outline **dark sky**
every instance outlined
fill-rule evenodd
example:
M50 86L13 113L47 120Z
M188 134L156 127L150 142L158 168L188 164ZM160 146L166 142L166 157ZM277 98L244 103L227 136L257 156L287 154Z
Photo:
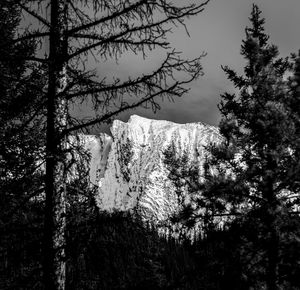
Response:
M155 119L163 119L181 123L194 122L200 121L214 125L218 125L219 117L217 106L222 92L233 90L231 83L227 80L220 65L228 65L241 73L244 62L240 54L241 41L244 37L245 28L249 23L249 18L253 1L249 0L211 0L204 12L186 22L191 36L187 36L182 28L175 29L170 38L173 47L183 52L184 57L192 58L200 55L202 51L207 52L207 56L203 59L204 76L190 84L191 90L186 96L171 103L165 101L162 105L162 109L155 114L150 110L137 109L126 113L117 118L126 121L131 114L136 114ZM261 9L266 20L265 30L270 36L270 42L277 45L282 56L287 56L292 52L296 52L300 47L300 0L261 0L255 2ZM140 72L151 70L151 65L158 61L158 56L154 54L150 57L149 61L143 62L142 58L132 55L127 55L120 59L118 66L108 61L97 65L97 69L100 73L123 76L130 74L134 75Z

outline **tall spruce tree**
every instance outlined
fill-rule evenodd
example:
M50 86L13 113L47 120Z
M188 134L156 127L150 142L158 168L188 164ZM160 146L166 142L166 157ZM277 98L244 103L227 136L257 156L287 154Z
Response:
M39 251L40 235L36 233L36 229L41 229L41 221L36 204L29 201L44 191L41 181L43 177L38 165L41 159L44 138L42 122L43 118L42 110L36 115L36 108L41 106L41 94L44 83L42 72L37 64L29 63L24 59L34 56L36 45L34 41L26 41L22 43L15 43L14 39L18 32L18 26L21 20L21 9L14 1L4 0L0 4L0 77L1 81L0 88L0 233L1 237L0 246L1 263L0 261L0 288L21 288L23 282L32 276L37 286L39 279ZM31 252L35 246L35 255ZM36 259L33 262L33 255Z
M35 52L35 42L31 41L26 41L22 43L14 43L14 38L17 34L18 26L21 19L21 11L17 4L12 1L2 1L0 4L0 40L1 44L0 51L0 77L1 79L0 90L0 172L1 204L2 208L1 213L2 218L6 213L9 220L11 218L10 214L18 207L31 197L41 192L39 182L33 178L37 168L37 163L40 158L42 142L44 141L42 132L41 119L43 119L42 109L38 115L36 110L40 105L41 100L40 96L43 86L43 80L42 73L39 67L33 64L27 63L25 59L31 57Z
M219 107L222 117L220 124L220 132L223 137L221 144L210 145L209 150L211 156L205 164L205 182L200 182L203 178L193 166L190 175L185 167L181 170L177 165L181 163L171 154L171 163L176 163L176 170L170 170L171 175L182 177L182 170L187 184L192 185L188 190L192 196L193 205L186 206L180 216L193 223L198 219L212 225L220 222L220 217L224 216L224 221L235 220L234 224L239 224L245 237L240 247L245 266L245 278L251 286L272 290L296 287L298 281L295 273L299 273L299 258L287 258L293 251L296 257L300 249L296 245L299 238L299 219L298 215L300 187L300 151L299 60L297 56L284 59L278 57L279 53L277 47L268 43L269 37L264 30L264 20L258 7L253 5L250 21L252 26L246 28L246 38L242 43L241 54L247 62L242 76L226 66L222 68L239 93L224 93ZM170 168L170 153L166 151L167 164ZM294 72L295 78L287 78Z
M22 175L26 167L24 158L31 156L40 145L35 146L34 143L38 145L38 139L32 139L33 135L39 131L37 124L39 116L35 115L37 106L41 100L39 96L42 90L43 84L40 69L36 65L27 63L25 58L30 58L35 52L35 41L25 41L22 43L14 43L14 38L17 34L19 23L21 19L21 11L17 4L12 1L2 1L0 5L0 41L1 45L0 50L0 75L1 79L0 92L0 141L2 169L1 172L2 176L1 181L2 186L9 182L11 176L15 184L18 179L18 175ZM24 153L26 146L31 148L31 152ZM30 146L28 142L31 142Z
M246 29L246 38L243 42L241 52L247 62L242 77L228 67L223 68L228 77L239 91L238 94L224 93L219 109L223 117L220 124L220 131L224 138L223 145L211 148L212 158L207 165L208 170L206 176L208 181L205 186L204 195L212 198L212 204L217 212L227 212L234 215L238 215L256 225L259 246L260 250L259 263L264 269L263 275L266 288L270 290L279 289L285 282L280 273L283 267L284 247L283 243L292 238L294 234L286 232L289 224L293 223L292 218L299 200L300 180L299 156L300 148L299 122L300 110L294 106L299 103L299 97L290 86L287 75L292 68L292 63L287 59L278 58L278 50L276 46L268 44L269 37L264 33L264 20L258 7L253 5L250 21L252 26ZM288 265L291 269L297 265ZM251 261L252 266L257 262Z
M67 144L69 135L102 122L109 122L119 113L142 106L156 110L160 108L156 98L160 97L170 99L181 96L188 91L186 85L202 74L201 57L191 60L182 59L181 55L170 47L167 36L173 26L178 24L185 26L185 19L200 13L209 1L193 2L186 4L164 0L156 1L143 0L133 1L95 0L91 1L59 0L22 0L16 2L26 15L27 19L31 17L33 25L28 28L22 36L14 39L16 43L31 40L48 41L45 47L45 57L40 53L25 59L45 65L47 76L46 92L43 99L46 104L46 143L45 158L46 166L45 189L46 196L45 209L44 276L46 289L65 289L65 249L66 203L66 171L69 166L66 156L70 150ZM100 62L109 59L118 59L126 53L139 54L145 58L154 48L164 52L164 60L153 70L135 77L130 76L126 79L101 77L87 67L88 60L92 58ZM85 100L96 113L91 119L75 118L70 112L71 104L77 105Z

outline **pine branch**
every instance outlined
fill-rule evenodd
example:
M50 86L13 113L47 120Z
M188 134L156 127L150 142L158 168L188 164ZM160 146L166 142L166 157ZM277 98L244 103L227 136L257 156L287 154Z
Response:
M129 104L122 106L117 110L104 115L104 116L97 118L94 119L85 123L80 124L67 129L62 132L62 136L64 136L70 134L70 133L84 128L104 122L110 119L114 116L119 114L127 110L136 108L160 95L162 95L168 93L172 93L170 94L179 96L183 94L181 93L179 94L174 91L171 90L174 90L179 84L179 82L175 82L172 86L168 88L153 94L151 94L137 102L130 105Z
M21 4L23 3L18 2L18 5L25 11L30 15L37 19L37 20L45 25L45 26L50 27L51 27L50 23L45 19L39 15L35 12L31 10L27 7L26 6L26 5Z
M68 30L67 35L68 36L73 36L71 35L80 31L83 31L96 26L107 21L114 19L123 15L133 10L138 8L138 7L143 5L148 2L150 2L147 0L141 0L137 2L136 3L126 7L123 10L113 13L112 14L102 18L89 23L84 25L81 25L72 29Z
M8 45L10 45L18 43L23 41L36 39L44 37L49 36L49 33L47 32L41 32L37 31L26 35L21 36L12 40L12 41L2 43L0 46L0 48L4 48Z

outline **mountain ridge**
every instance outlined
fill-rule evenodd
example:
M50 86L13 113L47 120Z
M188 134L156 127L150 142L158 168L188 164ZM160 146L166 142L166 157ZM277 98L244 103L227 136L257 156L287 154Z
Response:
M217 127L205 124L201 122L180 124L164 120L152 120L133 114L126 123L116 119L112 125L111 130L112 136L102 133L93 139L88 149L91 153L90 170L90 179L92 183L98 185L98 192L96 200L100 210L113 211L118 210L123 211L138 210L144 219L162 221L178 210L178 204L172 183L168 177L168 170L163 162L164 156L163 152L172 142L175 146L176 154L180 155L186 151L191 160L198 160L200 170L207 155L206 146L211 143L217 143L221 141L221 137Z

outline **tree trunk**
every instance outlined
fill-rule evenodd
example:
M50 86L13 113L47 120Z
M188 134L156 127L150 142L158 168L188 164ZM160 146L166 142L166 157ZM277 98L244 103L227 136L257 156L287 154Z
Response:
M267 257L268 261L266 274L266 281L267 289L270 290L278 290L277 284L278 272L278 238L276 229L274 227L274 223L270 231L269 241L268 245L269 247L267 251Z
M266 215L266 219L267 233L268 233L266 247L267 245L266 252L267 256L266 279L266 286L268 290L278 290L278 274L279 252L279 241L278 230L276 225L277 215L277 207L278 203L276 195L273 189L273 182L272 178L267 178L266 195L268 203ZM276 168L273 166L276 166L272 160L269 157L268 160L269 168Z
M45 189L46 196L45 209L44 238L44 279L45 289L53 290L57 289L61 290L65 289L66 270L65 259L65 238L66 216L66 189L65 187L66 177L64 149L65 143L61 138L61 132L66 125L66 117L67 103L58 95L65 88L66 82L66 70L64 62L67 50L67 42L64 36L66 9L67 5L65 1L57 0L51 0L51 23L49 43L49 67L48 84L47 107L46 155L46 166Z

